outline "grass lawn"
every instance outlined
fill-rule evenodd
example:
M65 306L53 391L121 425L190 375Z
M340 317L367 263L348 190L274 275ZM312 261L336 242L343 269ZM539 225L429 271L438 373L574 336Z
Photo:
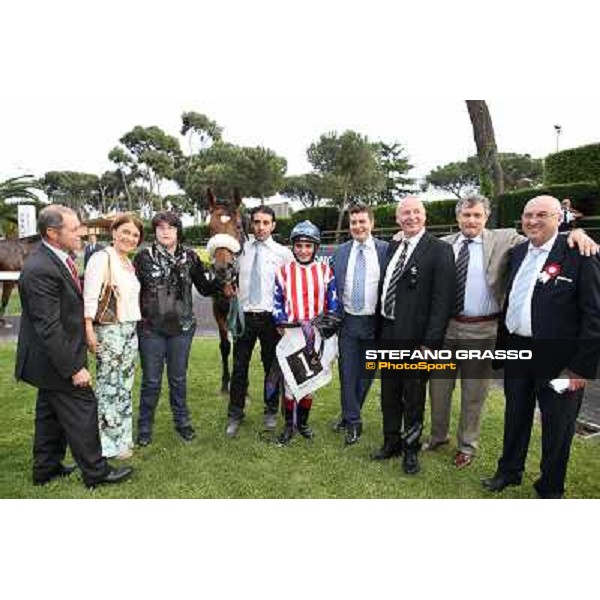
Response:
M136 451L131 463L137 469L131 481L118 486L106 486L89 493L77 475L39 488L31 486L31 451L35 390L24 384L16 384L13 377L15 343L0 344L0 396L3 402L0 417L0 498L390 498L535 498L531 484L539 473L540 427L535 425L524 484L518 488L510 488L494 497L480 489L480 479L493 473L500 450L503 418L503 397L499 391L492 392L485 409L480 455L469 469L458 471L452 466L453 448L449 446L439 452L422 454L422 473L415 477L404 476L397 460L374 464L368 454L381 443L381 423L377 381L364 409L365 431L359 445L344 449L343 437L330 431L328 425L338 413L339 389L337 378L316 397L311 417L316 436L312 444L299 437L287 449L265 442L259 434L262 421L261 379L257 352L254 357L251 372L251 400L238 439L225 439L226 400L218 393L220 374L217 340L196 340L193 345L189 373L189 401L198 437L190 444L183 443L173 430L167 398L164 391L158 409L153 445ZM566 495L571 498L600 498L600 445L597 441L576 439L573 446ZM139 389L137 384L134 395L136 414Z

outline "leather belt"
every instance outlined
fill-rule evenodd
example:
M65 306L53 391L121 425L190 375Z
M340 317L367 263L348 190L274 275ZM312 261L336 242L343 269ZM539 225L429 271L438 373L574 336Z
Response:
M452 318L459 323L477 323L488 322L492 321L497 320L501 313L496 313L491 315L481 316L473 316L475 317L467 316L456 316Z

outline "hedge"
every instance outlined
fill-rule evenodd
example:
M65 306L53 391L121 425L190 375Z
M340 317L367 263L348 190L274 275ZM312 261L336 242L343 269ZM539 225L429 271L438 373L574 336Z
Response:
M545 181L546 185L584 182L592 182L600 186L600 144L590 144L552 154L547 157L545 161Z
M515 221L520 220L521 214L526 203L534 197L542 195L549 195L561 200L567 198L571 199L573 207L588 217L600 215L600 186L592 183L580 182L571 184L553 185L512 191L498 196L495 203L498 207L499 227L514 227Z

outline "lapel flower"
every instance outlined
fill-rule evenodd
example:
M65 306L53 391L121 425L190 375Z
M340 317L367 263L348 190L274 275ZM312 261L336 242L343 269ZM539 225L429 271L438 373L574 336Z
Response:
M538 281L544 284L560 275L561 271L561 265L557 263L548 263L542 271L538 276Z

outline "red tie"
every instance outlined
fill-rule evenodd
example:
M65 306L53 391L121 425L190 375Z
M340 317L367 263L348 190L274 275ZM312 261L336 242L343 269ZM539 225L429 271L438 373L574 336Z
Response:
M81 284L75 264L73 260L69 255L66 260L67 265L75 282L79 292L82 292Z

